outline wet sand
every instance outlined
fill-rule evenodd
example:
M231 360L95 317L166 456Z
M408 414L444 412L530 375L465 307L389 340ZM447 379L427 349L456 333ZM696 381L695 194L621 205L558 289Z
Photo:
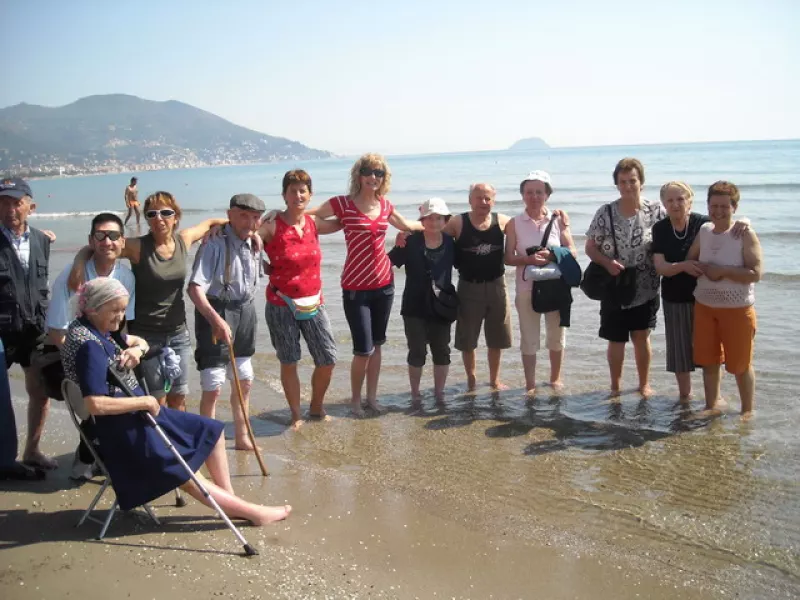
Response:
M0 485L0 598L107 598L113 594L133 598L363 598L676 598L766 597L748 590L748 569L737 570L712 553L659 539L654 522L616 506L618 524L601 537L591 527L609 509L596 500L564 502L558 490L566 465L545 456L534 470L506 463L515 460L501 447L523 434L535 445L542 432L494 436L500 447L488 444L486 423L451 413L425 412L411 416L395 410L378 419L350 420L343 405L332 405L333 423L308 423L297 433L286 431L282 397L265 392L272 409L253 419L258 441L272 474L261 478L254 456L229 450L235 489L248 499L271 504L291 503L295 509L289 520L262 528L242 527L243 534L261 555L245 559L235 538L209 510L190 499L187 507L175 509L171 495L153 502L163 526L159 527L135 512L116 517L105 540L94 541L100 526L90 522L76 530L75 524L97 489L95 481L77 487L66 477L77 438L63 405L54 401L43 448L57 456L61 467L44 482ZM25 420L19 373L15 368L12 383L18 422ZM791 580L776 580L776 597L792 592ZM639 532L649 528L655 530L645 545ZM229 418L223 402L220 418Z

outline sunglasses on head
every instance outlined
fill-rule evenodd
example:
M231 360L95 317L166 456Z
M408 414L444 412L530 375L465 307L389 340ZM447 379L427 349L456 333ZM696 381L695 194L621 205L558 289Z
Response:
M366 166L360 168L359 172L361 176L367 177L373 174L377 178L383 178L386 174L385 170L375 168L375 169Z
M155 218L160 215L162 218L166 218L174 216L176 214L174 210L170 209L159 209L155 210L149 210L145 212L146 219L151 219Z
M122 233L119 231L94 231L92 236L96 241L101 242L106 239L110 239L112 241L118 241L122 237Z

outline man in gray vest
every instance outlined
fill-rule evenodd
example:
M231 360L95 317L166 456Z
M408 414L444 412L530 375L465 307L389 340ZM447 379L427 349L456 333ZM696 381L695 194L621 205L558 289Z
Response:
M28 433L22 462L32 468L45 470L57 468L57 462L41 453L39 445L50 403L39 381L36 370L32 368L32 358L42 350L45 334L45 320L49 299L48 280L49 259L51 239L43 232L28 225L28 217L35 209L31 188L22 178L0 179L0 335L5 351L5 361L7 368L18 362L24 370L26 389L29 397L28 410ZM3 446L16 446L16 431L13 427L13 441L11 430L1 432Z
M200 410L202 415L214 418L217 399L227 376L231 381L231 399L235 430L235 449L240 450L252 450L242 412L236 399L236 391L230 366L230 348L234 351L241 387L243 405L247 411L251 387L254 376L251 358L255 351L255 340L257 321L254 299L260 274L260 249L254 239L265 205L259 198L251 194L238 194L231 198L228 213L229 222L223 229L223 235L212 238L202 245L197 254L187 292L195 305L195 335L196 341L195 360L200 371L202 392Z

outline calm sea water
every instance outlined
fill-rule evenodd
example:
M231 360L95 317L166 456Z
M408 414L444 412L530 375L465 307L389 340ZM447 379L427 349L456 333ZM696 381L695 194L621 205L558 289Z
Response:
M732 180L743 190L739 214L750 218L765 250L765 276L755 290L759 323L755 362L757 376L756 419L745 426L739 422L736 390L731 377L726 376L722 392L731 401L732 413L710 423L679 407L674 379L664 372L663 322L653 334L653 384L658 394L645 403L630 392L618 403L608 401L604 343L597 339L598 306L577 292L563 372L567 388L559 398L545 392L530 402L522 394L523 377L517 349L504 353L503 373L512 390L495 396L483 388L476 397L465 396L460 358L454 355L447 410L423 412L428 428L464 427L461 441L449 439L478 461L459 470L457 451L439 455L441 448L430 446L431 458L453 466L464 480L464 488L452 489L448 479L417 482L452 498L489 478L509 501L502 505L525 521L542 514L542 502L549 502L546 525L556 529L578 519L587 536L614 537L615 544L674 550L676 565L698 560L725 576L744 572L759 597L775 580L800 590L800 414L797 409L800 325L800 267L796 258L800 229L796 213L800 188L800 141L785 141L565 149L530 152L491 152L389 158L393 174L391 198L405 216L416 217L416 206L428 196L442 196L454 212L467 211L467 190L471 182L488 181L498 188L497 210L512 216L522 211L517 184L533 168L550 171L555 191L549 205L569 211L581 254L585 229L598 206L617 197L611 174L616 161L625 156L637 156L646 166L645 196L657 199L659 186L670 179L686 180L696 190L695 210L705 212L705 189L718 178ZM311 162L138 173L141 197L160 189L173 192L186 210L185 225L222 212L232 194L247 191L261 196L269 207L281 207L280 182L285 169L304 168L313 176L316 202L346 191L351 158ZM37 226L54 230L59 237L52 263L56 272L70 261L75 249L85 241L92 213L123 209L123 189L131 174L33 181L38 209ZM397 274L398 300L385 349L380 394L394 412L377 423L402 439L411 439L403 412L408 405L404 339L398 299L404 283L402 272ZM340 304L338 276L345 257L341 233L323 238L325 292L341 355L329 397L332 404L347 398L350 339ZM261 388L253 404L267 419L285 419L276 361L262 320L257 358ZM628 352L624 380L630 389L635 385L634 357ZM548 494L531 493L532 477L547 478ZM489 429L470 438L470 426L482 421ZM700 374L694 380L696 397L702 393ZM479 377L486 377L485 363L479 361ZM513 272L508 270L508 283L513 295ZM301 367L310 370L307 357Z

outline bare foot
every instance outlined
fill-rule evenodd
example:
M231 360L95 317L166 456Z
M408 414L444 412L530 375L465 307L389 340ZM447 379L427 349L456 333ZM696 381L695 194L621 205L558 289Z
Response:
M620 397L621 393L620 389L616 388L611 388L610 392L609 393L609 399L615 399Z
M434 396L435 398L435 404L440 407L444 407L445 405L445 399L444 392L435 392Z
M747 422L751 420L754 416L754 412L752 410L750 411L742 412L740 416L740 420L743 422Z
M261 526L286 519L291 514L292 508L289 504L281 507L277 507L263 506L259 507L258 516L250 521L257 526Z
M382 405L376 400L367 400L367 403L370 409L379 414L385 414L389 410Z
M234 449L238 451L253 451L254 447L250 442L249 438L245 437L244 439L236 439L234 445Z
M364 411L360 400L356 401L350 402L350 410L351 414L355 417L360 418L364 416Z
M653 391L649 384L645 384L645 385L639 387L638 390L641 396L645 398L647 398L653 395Z
M422 396L419 394L414 394L412 393L410 406L411 408L416 410L421 408L422 406Z
M536 389L535 382L531 384L530 385L526 384L526 393L527 395L532 397L535 395Z
M476 378L473 374L473 376L468 376L467 387L467 388L469 392L473 392L476 390L477 384Z
M39 451L37 451L23 456L23 464L30 467L39 468L45 470L54 470L58 468L58 462L54 459L45 455Z
M553 389L558 391L562 390L564 386L562 380L558 379L554 381L550 381L550 385Z
M503 383L498 381L499 382L490 382L490 388L495 391L501 391L510 390L509 386Z
M687 395L681 395L679 398L679 403L683 406L688 406L691 402L692 398L692 394L691 393Z
M296 418L298 419L293 419L291 424L290 427L293 431L297 431L304 425L305 421L300 418Z
M307 420L311 421L328 422L335 420L324 411L317 414L308 413Z

